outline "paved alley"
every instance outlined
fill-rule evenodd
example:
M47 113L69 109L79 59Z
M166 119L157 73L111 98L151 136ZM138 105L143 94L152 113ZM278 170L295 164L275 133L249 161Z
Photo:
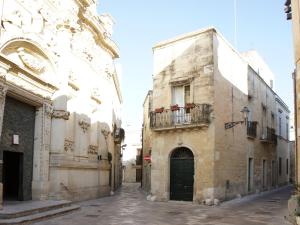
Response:
M284 188L274 192L256 196L252 196L224 203L220 206L216 207L212 207L195 204L188 202L155 202L147 201L145 196L139 188L138 184L123 184L123 187L113 196L90 201L80 202L81 210L59 217L47 221L47 220L36 223L36 225L56 225L60 224L71 225L85 225L89 224L118 225L140 224L147 225L194 225L198 224L205 225L286 225L290 224L284 218L287 213L287 201L291 192L291 188Z

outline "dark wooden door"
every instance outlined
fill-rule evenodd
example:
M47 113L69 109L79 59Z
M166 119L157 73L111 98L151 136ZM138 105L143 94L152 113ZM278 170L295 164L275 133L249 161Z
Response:
M170 200L174 200L191 201L193 200L193 195L194 173L194 160L192 152L189 149L183 148L174 151L178 151L179 152L175 152L171 155L170 166Z

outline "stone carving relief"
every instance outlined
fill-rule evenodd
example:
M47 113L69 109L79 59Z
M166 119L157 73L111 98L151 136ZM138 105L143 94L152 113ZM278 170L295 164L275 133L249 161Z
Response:
M40 59L27 52L23 47L21 47L17 49L17 50L19 57L24 65L28 68L37 73L41 73L44 72L45 68L45 63Z
M89 122L82 119L81 121L80 119L78 123L79 125L83 130L84 133L87 132L88 128L90 127L90 123Z
M1 99L5 98L7 91L7 86L0 85L0 97Z
M45 114L48 118L52 118L51 117L53 113L53 106L47 103L44 103L44 110Z
M107 139L109 134L110 134L110 130L109 132L107 129L102 129L101 132L104 136L106 140Z
M88 154L97 155L98 153L97 148L99 147L94 145L89 145L88 150Z
M27 4L27 8L31 10L31 13L26 12L28 11L17 10L10 12L3 16L3 19L2 24L5 29L6 30L13 33L19 30L23 30L26 33L30 33L34 32L37 33L41 33L44 28L44 20L43 16L39 13L39 11L32 9L32 7L34 8L38 7L36 5L32 6L32 1L30 6L28 2L26 2ZM25 3L24 1L24 5L26 5Z
M73 35L73 39L72 48L76 53L80 55L84 58L90 62L92 62L95 56L95 48L96 46L95 41L92 34L88 31L83 31L85 30L82 31L77 33Z
M66 139L65 138L64 145L64 151L67 152L73 152L74 150L74 141L73 141Z
M52 118L61 119L68 120L70 115L70 112L63 110L53 110L52 117Z
M6 80L7 70L7 69L0 66L0 79L5 80Z

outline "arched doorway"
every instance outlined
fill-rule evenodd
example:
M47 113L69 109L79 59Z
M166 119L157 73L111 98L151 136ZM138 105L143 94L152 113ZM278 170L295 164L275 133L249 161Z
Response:
M193 200L193 195L194 173L194 155L190 149L183 147L175 149L171 154L170 159L170 200L174 200L191 201Z

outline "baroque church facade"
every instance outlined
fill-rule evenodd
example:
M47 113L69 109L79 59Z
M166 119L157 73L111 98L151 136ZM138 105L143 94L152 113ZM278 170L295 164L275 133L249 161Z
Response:
M61 199L80 200L93 198L108 195L120 185L121 179L121 164L120 145L125 132L121 127L121 108L122 98L114 60L119 57L118 48L111 38L114 21L109 14L98 15L96 11L96 0L12 0L3 2L2 9L2 24L0 36L0 131L1 135L0 146L0 196L5 199L22 200Z

